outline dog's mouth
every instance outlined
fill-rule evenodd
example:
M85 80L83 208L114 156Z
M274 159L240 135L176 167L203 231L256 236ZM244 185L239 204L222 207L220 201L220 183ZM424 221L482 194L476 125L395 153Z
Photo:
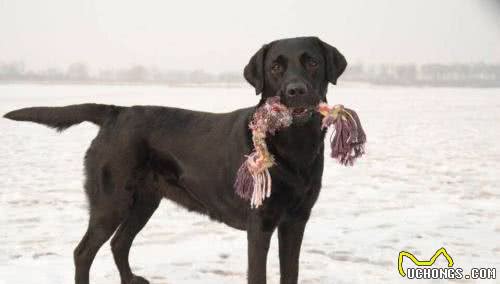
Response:
M293 117L295 121L304 121L309 119L312 115L315 109L314 107L294 107L290 108L292 116Z
M305 114L308 110L307 108L303 107L296 107L291 109L293 117L294 116L299 116Z
M310 92L304 95L289 97L280 92L280 97L281 103L287 107L291 114L293 118L294 122L299 122L303 121L304 122L308 120L312 117L315 112L320 101L320 97L314 92Z

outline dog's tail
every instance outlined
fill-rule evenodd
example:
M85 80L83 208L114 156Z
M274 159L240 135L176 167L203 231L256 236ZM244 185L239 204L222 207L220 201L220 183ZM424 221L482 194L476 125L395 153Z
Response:
M58 131L62 131L76 124L86 121L91 122L101 127L107 119L116 116L122 108L117 106L100 104L79 104L77 105L71 105L63 107L31 107L12 111L4 115L4 117L10 119L18 121L28 121L43 124L52 128L54 128Z

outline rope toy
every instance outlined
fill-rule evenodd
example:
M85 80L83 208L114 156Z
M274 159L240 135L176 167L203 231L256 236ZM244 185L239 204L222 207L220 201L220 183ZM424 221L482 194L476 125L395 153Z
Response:
M269 170L275 163L273 156L269 153L265 139L268 133L273 135L279 130L290 126L293 120L292 111L284 105L280 103L280 98L276 96L267 99L265 103L256 110L249 124L252 136L254 151L246 156L246 160L242 164L237 172L236 179L234 185L236 194L245 200L249 200L252 209L260 207L265 199L270 197L272 182ZM366 141L366 137L360 123L359 118L355 112L340 105L329 106L325 103L320 103L316 110L323 116L322 123L322 129L325 129L333 125L335 130L330 139L332 152L331 157L337 159L341 165L353 165L353 161L364 154L364 145Z

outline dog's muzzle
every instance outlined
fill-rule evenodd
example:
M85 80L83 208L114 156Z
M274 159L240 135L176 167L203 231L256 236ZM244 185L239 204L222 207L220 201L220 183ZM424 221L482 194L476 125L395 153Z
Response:
M303 82L299 81L294 81L284 85L280 92L281 101L291 110L294 122L298 122L305 121L311 118L317 107L320 101L320 96L307 84Z

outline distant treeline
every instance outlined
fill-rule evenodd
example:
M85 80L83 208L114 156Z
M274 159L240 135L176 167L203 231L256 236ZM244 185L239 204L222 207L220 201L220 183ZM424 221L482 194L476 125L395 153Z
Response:
M215 74L199 70L192 71L162 70L154 67L150 68L140 65L122 69L109 69L92 72L85 63L73 63L65 69L51 68L39 71L28 70L22 62L0 63L0 82L32 82L55 83L81 83L85 84L112 83L162 84L175 85L218 84L241 84L245 81L241 72L227 72ZM479 63L475 64L426 64L422 65L408 64L401 65L391 64L370 65L356 64L350 65L342 77L343 81L365 82L374 84L389 85L442 86L500 87L500 64L490 64Z
M399 85L436 86L478 87L500 87L500 64L492 64L477 63L473 64L426 64L418 66L414 64L394 65L385 64L379 65L365 66L361 64L352 65L343 77L344 80L368 82L374 84Z

